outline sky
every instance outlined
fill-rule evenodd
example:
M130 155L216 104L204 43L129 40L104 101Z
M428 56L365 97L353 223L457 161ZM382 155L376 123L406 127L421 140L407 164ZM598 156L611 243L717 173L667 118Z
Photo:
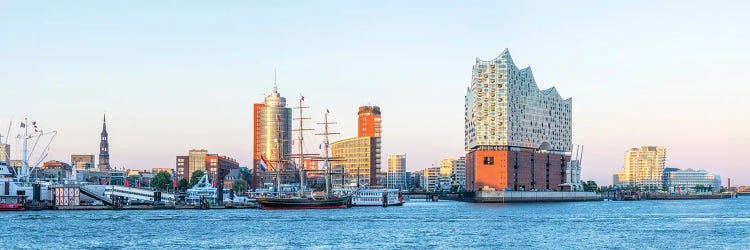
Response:
M573 142L584 146L582 178L609 186L612 174L622 170L624 152L631 147L658 145L667 147L667 167L705 169L739 184L750 185L750 174L744 153L750 151L748 86L750 59L750 1L724 1L720 4L695 1L229 1L207 3L198 1L0 1L0 129L9 121L29 117L45 130L58 130L47 160L70 161L70 154L97 154L103 113L107 114L111 161L117 168L145 169L174 166L176 155L186 155L189 149L202 148L237 159L244 166L252 163L252 105L272 91L275 68L280 93L292 102L304 94L312 121L319 122L325 109L330 109L339 140L356 136L356 107L369 104L380 106L383 113L383 154L406 153L408 171L437 166L440 159L464 156L464 97L475 58L493 59L507 47L518 67L531 66L540 89L555 86L564 98L573 97ZM323 139L308 135L306 146L315 148Z

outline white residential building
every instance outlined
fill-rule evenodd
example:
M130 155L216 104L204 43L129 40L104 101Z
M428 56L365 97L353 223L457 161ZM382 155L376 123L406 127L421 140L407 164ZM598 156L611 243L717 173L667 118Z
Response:
M406 160L406 154L392 154L388 156L387 163L386 186L388 188L406 190L408 187L407 183Z

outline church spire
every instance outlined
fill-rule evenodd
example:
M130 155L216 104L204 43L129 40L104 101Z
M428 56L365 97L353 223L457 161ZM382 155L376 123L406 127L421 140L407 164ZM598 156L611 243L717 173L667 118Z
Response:
M109 150L108 137L108 133L106 129L106 114L104 114L103 121L103 126L101 134L100 148L99 161L98 167L102 170L108 170L110 169L109 158Z

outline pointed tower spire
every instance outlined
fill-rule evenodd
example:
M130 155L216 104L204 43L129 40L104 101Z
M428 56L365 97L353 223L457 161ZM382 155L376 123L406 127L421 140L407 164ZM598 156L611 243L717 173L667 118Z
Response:
M109 153L108 134L106 128L106 114L104 114L103 119L103 126L101 134L100 147L99 162L98 166L100 170L108 170L110 169L109 158Z

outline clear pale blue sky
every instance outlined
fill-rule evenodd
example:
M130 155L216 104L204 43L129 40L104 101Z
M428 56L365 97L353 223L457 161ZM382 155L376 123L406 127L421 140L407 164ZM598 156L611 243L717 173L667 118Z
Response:
M750 57L750 4L745 1L708 2L704 1L408 1L337 2L287 1L202 3L185 1L1 1L0 12L0 121L30 115L43 127L60 130L49 159L69 161L69 154L97 154L102 112L108 114L112 164L132 168L174 167L174 155L185 155L190 148L203 148L237 158L243 166L251 162L252 105L272 89L273 67L278 67L280 92L291 100L303 92L317 122L326 107L330 108L342 138L356 136L356 107L367 103L383 107L384 154L406 152L409 171L427 167L443 158L463 155L463 99L475 58L492 59L507 47L519 67L532 66L541 89L556 86L563 97L573 97L574 143L584 144L583 177L605 184L611 183L611 174L622 170L622 155L628 148L643 145L662 145L668 148L667 166L686 168L700 168L732 178L742 184L750 184L747 156L748 144ZM308 145L316 146L320 138L311 139Z

